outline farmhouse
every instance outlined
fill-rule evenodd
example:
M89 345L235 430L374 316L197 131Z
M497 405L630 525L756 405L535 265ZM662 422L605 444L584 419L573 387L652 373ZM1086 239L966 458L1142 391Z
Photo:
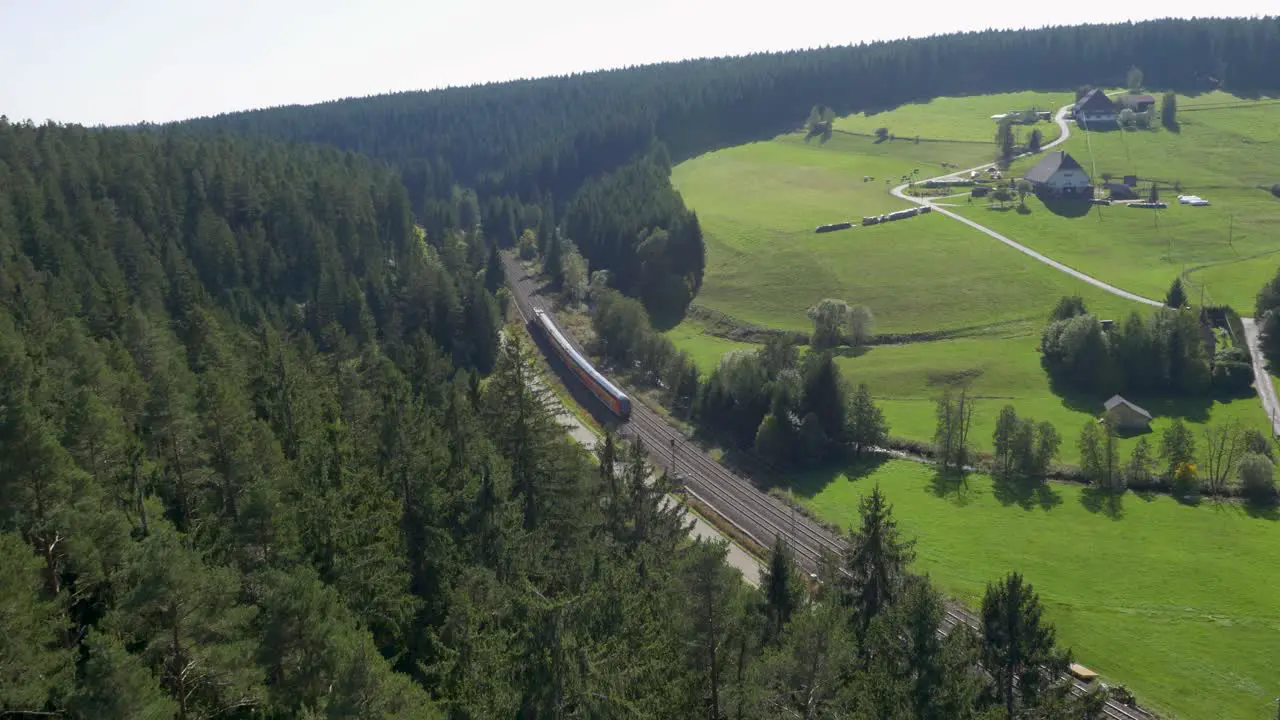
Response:
M1024 178L1030 182L1038 195L1046 195L1076 197L1088 197L1093 192L1089 177L1080 164L1071 156L1062 150L1046 153L1039 163L1025 173Z
M1152 417L1146 410L1126 400L1119 395L1113 395L1104 405L1103 418L1111 421L1118 431L1149 431Z
M1093 89L1081 96L1077 101L1074 107L1074 116L1078 124L1084 127L1095 127L1111 124L1115 124L1118 120L1119 108L1101 89Z

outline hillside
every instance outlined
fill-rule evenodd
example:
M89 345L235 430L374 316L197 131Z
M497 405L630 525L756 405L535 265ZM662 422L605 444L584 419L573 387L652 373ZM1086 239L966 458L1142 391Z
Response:
M1194 91L1213 89L1229 66L1231 86L1241 92L1275 89L1273 69L1280 58L1280 18L1248 20L1166 20L1129 24L980 32L834 48L682 62L565 77L427 92L414 92L237 113L191 121L190 127L329 144L389 161L399 168L413 204L430 234L454 211L440 201L454 185L476 189L487 234L505 244L514 243L526 215L573 221L560 215L579 192L648 154L655 140L663 144L674 162L751 141L765 140L799 126L814 105L827 105L839 115L892 108L908 102L948 95L972 95L1044 88L1068 90L1086 82L1119 82L1132 63L1148 66L1150 84ZM584 247L592 268L625 273L634 262L637 227L619 237L613 224L594 224L571 240ZM663 198L668 190L648 185L633 171L633 201L671 207ZM690 271L674 295L696 295L701 279ZM675 211L652 220L668 230L688 218Z
M726 339L783 331L808 333L814 326L806 311L829 297L870 308L878 331L894 337L868 346L835 348L835 363L852 383L866 383L894 435L908 447L935 441L938 398L945 388L965 386L977 404L969 437L976 452L990 453L1001 407L1053 426L1063 439L1056 458L1070 465L1082 464L1081 427L1094 425L1106 398L1056 385L1041 362L1042 331L1058 297L1076 294L1096 317L1119 321L1148 310L1067 275L937 212L885 225L860 226L859 219L909 206L887 189L993 160L994 114L1035 107L1056 109L1071 102L1071 94L1018 93L938 98L885 111L835 118L829 140L794 132L692 158L674 168L673 182L703 223L708 262L697 310L666 335L710 378L723 358L766 348ZM1194 507L1142 492L1109 497L1095 489L1048 482L1040 495L1022 495L1019 486L974 476L955 486L944 476L900 462L870 469L857 465L775 472L821 518L848 525L861 496L879 481L905 509L904 522L920 533L922 554L943 588L973 600L987 559L1028 569L1054 598L1047 612L1087 663L1156 706L1190 718L1255 717L1266 706L1265 661L1280 639L1253 619L1268 616L1264 583L1238 568L1231 572L1212 551L1160 554L1173 538L1204 537L1196 547L1251 546L1250 559L1276 555L1270 532L1275 510L1230 503ZM968 187L940 191L934 202L1082 271L1131 291L1162 299L1174 277L1182 276L1192 302L1228 302L1251 315L1255 295L1277 265L1268 229L1280 219L1268 174L1280 157L1273 135L1280 109L1273 101L1216 93L1177 96L1179 127L1085 133L1076 128L1064 146L1092 176L1138 175L1142 190L1157 181L1170 208L1156 211L1116 206L1067 205L1033 196L1002 204L969 197ZM1193 429L1197 464L1211 467L1210 429L1236 427L1271 436L1270 421L1252 392L1207 391L1188 394L1129 395L1154 415L1150 431L1116 438L1120 463L1143 441L1155 448L1176 420ZM1144 558L1120 585L1103 592L1098 567L1118 568L1139 555ZM1212 200L1209 208L1178 205L1174 184ZM1200 592L1199 581L1218 588L1231 585L1232 604ZM1187 607L1233 619L1205 628ZM852 219L850 229L817 235L814 225ZM1044 122L1014 130L1023 139L1034 128L1053 139L1058 128ZM1005 177L1020 177L1040 156L1015 161ZM1009 554L991 549L1014 538ZM1248 645L1252 653L1221 652Z
M398 177L368 159L336 151L155 129L129 131L0 122L0 715L105 719L159 718L726 717L763 720L818 704L831 715L975 717L992 709L997 685L974 675L978 636L962 630L940 639L945 601L928 579L914 574L886 507L865 514L890 547L870 549L893 593L866 605L868 582L843 583L836 566L823 568L823 592L807 592L785 544L777 545L759 594L724 562L726 546L691 541L666 477L653 481L643 448L606 437L598 465L563 431L530 350L514 331L498 344L498 305L483 284L494 249L475 226L431 236L415 225ZM1055 673L1066 655L1051 642L1039 643L1018 704L1048 717L1078 716L1087 700L1068 699ZM1033 613L1033 588L995 575L991 602L1013 592ZM925 640L907 655L897 639L910 632Z

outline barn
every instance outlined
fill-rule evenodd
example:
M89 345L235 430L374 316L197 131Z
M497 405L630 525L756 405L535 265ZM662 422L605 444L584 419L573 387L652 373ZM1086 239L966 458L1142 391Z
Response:
M1025 173L1024 178L1030 182L1038 195L1078 197L1092 197L1092 188L1089 177L1080 164L1071 156L1063 151L1053 151L1045 154L1039 163Z
M1113 395L1104 405L1103 419L1110 420L1116 429L1121 431L1138 432L1149 431L1152 418L1149 412L1118 395Z

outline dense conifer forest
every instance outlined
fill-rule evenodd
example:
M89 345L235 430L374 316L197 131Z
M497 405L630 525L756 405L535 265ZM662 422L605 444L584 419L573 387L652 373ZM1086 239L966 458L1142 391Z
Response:
M87 718L413 717L770 718L796 713L817 717L977 717L1012 706L1047 717L1078 717L1099 698L1071 699L1056 674L1067 658L1039 620L1038 599L1016 574L992 584L987 603L1002 619L1010 602L1034 634L1010 637L997 626L942 636L943 600L927 579L911 574L912 550L878 494L867 503L848 558L829 558L820 583L805 588L785 545L777 545L758 593L725 564L723 546L691 542L664 478L650 484L644 449L605 438L597 464L560 429L527 346L498 340L496 301L482 285L488 258L478 229L423 236L396 174L354 154L165 130L97 130L0 122L0 716ZM977 671L979 659L1009 664L1009 673Z

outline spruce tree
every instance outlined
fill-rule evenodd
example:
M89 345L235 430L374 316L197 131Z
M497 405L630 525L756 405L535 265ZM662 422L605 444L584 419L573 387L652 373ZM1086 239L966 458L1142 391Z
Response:
M1034 588L1024 582L1020 574L1012 573L999 582L988 584L982 607L982 635L981 658L983 666L993 676L998 694L1005 707L1007 718L1014 720L1018 706L1032 706L1040 695L1065 672L1069 660L1067 655L1056 650L1054 628L1043 621L1043 609Z
M849 578L843 581L842 601L852 612L851 621L860 638L865 633L872 621L895 602L907 577L909 564L914 560L914 541L902 539L892 515L892 510L877 485L869 495L861 499L859 508L861 524L858 530L849 532L848 549L844 564Z
M1166 306L1176 309L1186 308L1187 296L1180 277L1177 277L1172 283L1166 295L1165 302Z
M775 536L775 541L767 564L760 569L760 586L765 597L765 643L779 642L785 628L801 604L803 590L796 570L794 553L786 539L780 534Z

